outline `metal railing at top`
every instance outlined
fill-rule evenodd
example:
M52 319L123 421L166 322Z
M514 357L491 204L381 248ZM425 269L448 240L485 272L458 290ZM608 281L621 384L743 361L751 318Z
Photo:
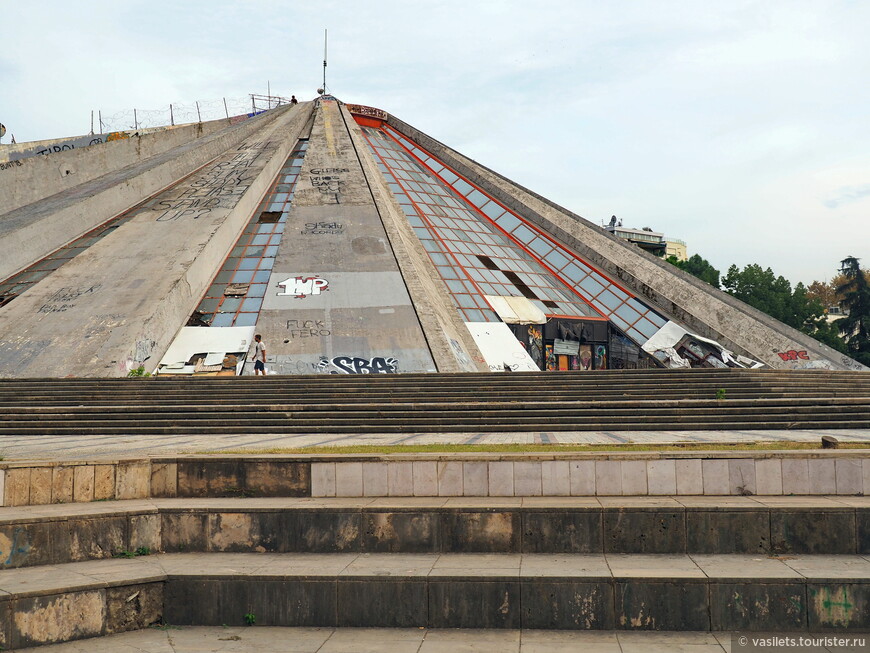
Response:
M100 110L92 111L91 120L91 133L103 133L208 121L235 116L254 114L290 103L290 99L282 96L254 94L244 97L226 98L198 101L191 103L172 103L161 109L129 109L106 115Z

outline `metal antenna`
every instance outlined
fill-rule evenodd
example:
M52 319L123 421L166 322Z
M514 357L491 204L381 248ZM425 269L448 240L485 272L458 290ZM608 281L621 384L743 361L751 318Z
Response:
M323 72L323 89L324 95L326 92L326 79L327 57L327 31L325 28L324 33L324 49Z

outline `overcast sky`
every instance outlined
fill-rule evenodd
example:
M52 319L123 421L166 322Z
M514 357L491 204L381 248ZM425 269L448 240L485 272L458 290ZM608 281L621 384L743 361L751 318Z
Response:
M831 279L845 255L858 256L870 268L870 4L864 1L633 2L500 0L376 1L187 0L183 1L0 0L0 119L19 142L88 133L91 109L109 116L128 109L164 109L171 103L213 102L267 91L311 100L322 80L323 28L329 29L328 89L341 100L380 107L461 152L596 223L615 214L628 226L648 227L684 241L724 273L731 264L761 263L794 282Z

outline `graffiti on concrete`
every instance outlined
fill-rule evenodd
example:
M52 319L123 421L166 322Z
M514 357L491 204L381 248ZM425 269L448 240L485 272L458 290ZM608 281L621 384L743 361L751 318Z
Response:
M811 360L806 350L796 351L798 350L790 350L786 352L776 352L780 358L784 361Z
M206 216L218 208L232 209L237 204L258 174L252 168L264 160L261 156L267 149L275 147L271 140L256 144L243 144L234 155L208 167L205 173L196 178L193 182L174 191L172 196L159 200L148 205L152 211L161 212L156 221L165 222L183 219L198 219Z
M16 161L11 161L3 163L0 163L0 170L4 170L23 165L20 160L14 160Z
M339 374L397 374L399 361L392 357L377 357L367 358L344 356L340 356L330 359L322 357L316 368L320 373Z
M335 199L335 203L340 203L339 197L342 191L342 187L344 182L341 175L350 171L346 168L314 168L310 171L309 178L311 185L321 193L325 195L332 195Z
M38 309L38 313L46 314L64 312L76 306L76 301L79 297L97 292L102 287L100 283L95 285L82 288L61 288L55 292L48 298L48 302Z
M329 281L320 277L305 277L300 276L288 278L284 281L278 283L277 285L283 288L283 292L278 292L276 296L291 296L295 298L301 299L311 295L319 295L323 292L329 290Z
M306 227L301 231L301 235L317 235L340 234L344 233L344 225L334 221L330 222L326 221L324 222L317 222L307 223L303 226Z
M323 320L294 320L287 320L286 327L289 333L289 339L301 339L319 337L323 337L331 335L331 330L326 327Z

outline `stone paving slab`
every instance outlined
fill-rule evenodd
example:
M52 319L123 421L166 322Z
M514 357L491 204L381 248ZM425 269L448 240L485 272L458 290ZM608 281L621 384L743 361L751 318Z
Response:
M592 653L671 653L676 652L721 653L730 651L731 633L579 631L432 629L304 628L272 627L175 627L153 628L98 638L18 650L34 653L251 653L384 653L566 653L586 651Z
M363 445L451 444L592 444L596 445L637 444L788 442L819 442L823 435L831 435L843 442L870 442L870 429L838 429L784 430L665 431L571 431L520 433L476 433L358 434L303 434L266 436L258 434L164 436L158 435L140 435L127 437L85 436L0 436L0 451L6 459L95 459L118 456L166 455L180 453L222 452L231 450Z

